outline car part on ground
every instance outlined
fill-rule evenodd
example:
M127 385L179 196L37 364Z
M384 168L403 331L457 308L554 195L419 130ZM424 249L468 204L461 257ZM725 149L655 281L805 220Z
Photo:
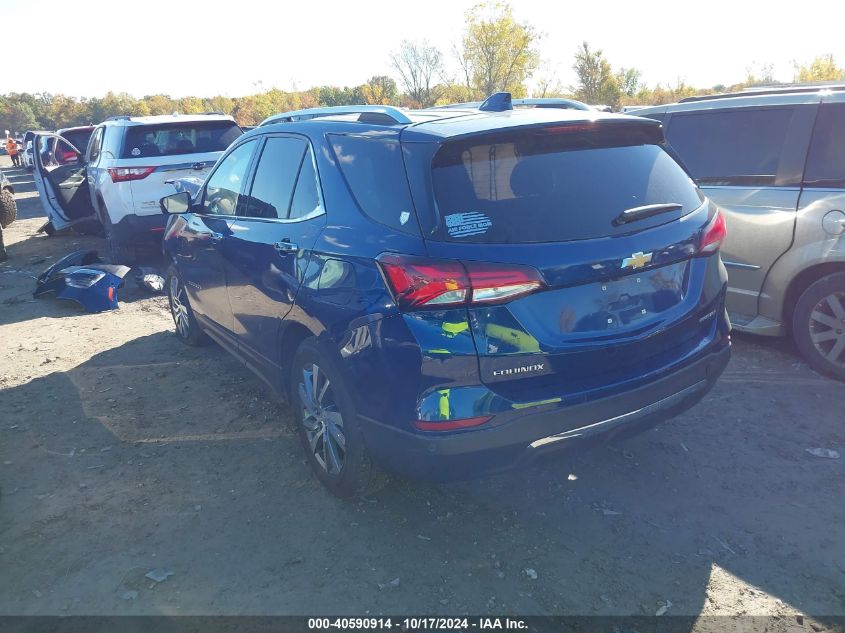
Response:
M57 261L38 276L33 297L42 297L52 294L58 299L72 300L80 304L89 312L100 312L118 308L117 290L123 286L123 279L130 270L128 266L107 264L100 259L96 251L86 251L82 250L71 253Z
M135 274L135 281L137 286L150 292L158 294L163 292L165 283L165 279L159 273L158 269L152 267L143 266L134 268Z
M821 280L836 294L829 277L845 270L845 162L845 85L826 84L753 89L734 93L687 98L679 103L638 109L634 115L662 120L667 139L707 196L723 209L729 233L723 248L724 262L730 273L727 304L733 326L740 331L769 336L791 335L810 365L829 376L845 379L845 373L827 356L839 356L832 332L817 330L823 326L817 322L811 331L818 345L809 341L811 307L802 298ZM820 313L833 318L833 312Z

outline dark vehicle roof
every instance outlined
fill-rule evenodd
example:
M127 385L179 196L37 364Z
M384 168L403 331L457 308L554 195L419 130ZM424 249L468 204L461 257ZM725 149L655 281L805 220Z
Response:
M96 127L92 125L87 126L81 126L66 128L59 129L56 133L62 135L69 132L84 131L93 131Z
M365 115L341 114L291 122L268 123L246 133L244 138L263 133L299 131L303 133L319 134L324 133L365 133L376 136L396 138L400 135L403 141L414 142L437 142L458 137L530 126L563 125L604 121L638 125L660 125L657 121L621 114L610 114L592 110L588 111L567 109L541 108L516 109L499 112L480 112L476 110L445 109L406 111L410 124L381 124L358 119Z

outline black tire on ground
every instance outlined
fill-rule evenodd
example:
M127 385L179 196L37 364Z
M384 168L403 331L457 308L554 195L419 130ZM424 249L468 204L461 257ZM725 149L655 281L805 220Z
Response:
M357 420L349 391L332 358L321 349L314 338L303 341L294 356L289 387L296 425L308 461L317 477L330 492L341 498L355 498L372 493L384 487L389 481L387 474L373 461L367 450ZM330 433L333 440L326 446L324 433ZM306 407L305 401L313 396L311 408ZM313 389L315 372L317 376L317 388Z
M802 355L812 368L821 373L837 380L845 381L845 271L828 275L811 284L799 297L792 318L792 334L798 348Z
M40 229L40 231L43 231L46 235L50 236L54 235L56 231L54 225L49 221L43 225Z
M175 268L171 267L168 271L165 280L165 288L171 313L176 329L176 337L187 345L198 346L205 344L208 340L207 336L200 327L190 305L188 297L183 284Z
M0 227L5 228L12 224L16 218L17 212L17 206L13 194L5 189L0 192Z
M107 242L109 258L112 264L122 264L127 265L136 262L137 256L136 249L131 245L121 240L114 235L114 226L111 222L107 209L103 200L99 198L99 212L97 215L103 227L104 236Z

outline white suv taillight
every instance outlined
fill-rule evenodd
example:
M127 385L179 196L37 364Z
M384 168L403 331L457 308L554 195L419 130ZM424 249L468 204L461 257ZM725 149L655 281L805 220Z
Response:
M149 175L157 168L153 167L128 167L126 168L109 168L108 172L113 182L123 182L127 181L140 180L147 177Z

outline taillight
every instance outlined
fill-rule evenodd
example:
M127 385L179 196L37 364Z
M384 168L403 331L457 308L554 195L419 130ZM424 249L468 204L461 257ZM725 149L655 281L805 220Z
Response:
M699 254L709 254L718 251L727 234L725 220L721 212L717 210L713 218L703 229L699 250Z
M113 182L121 182L137 180L145 178L155 170L155 167L128 167L126 168L109 168L108 172Z
M429 259L422 257L386 253L381 255L377 259L399 308L406 311L420 309L434 309L444 307L494 304L532 293L543 286L543 281L538 271L530 267L516 265Z

